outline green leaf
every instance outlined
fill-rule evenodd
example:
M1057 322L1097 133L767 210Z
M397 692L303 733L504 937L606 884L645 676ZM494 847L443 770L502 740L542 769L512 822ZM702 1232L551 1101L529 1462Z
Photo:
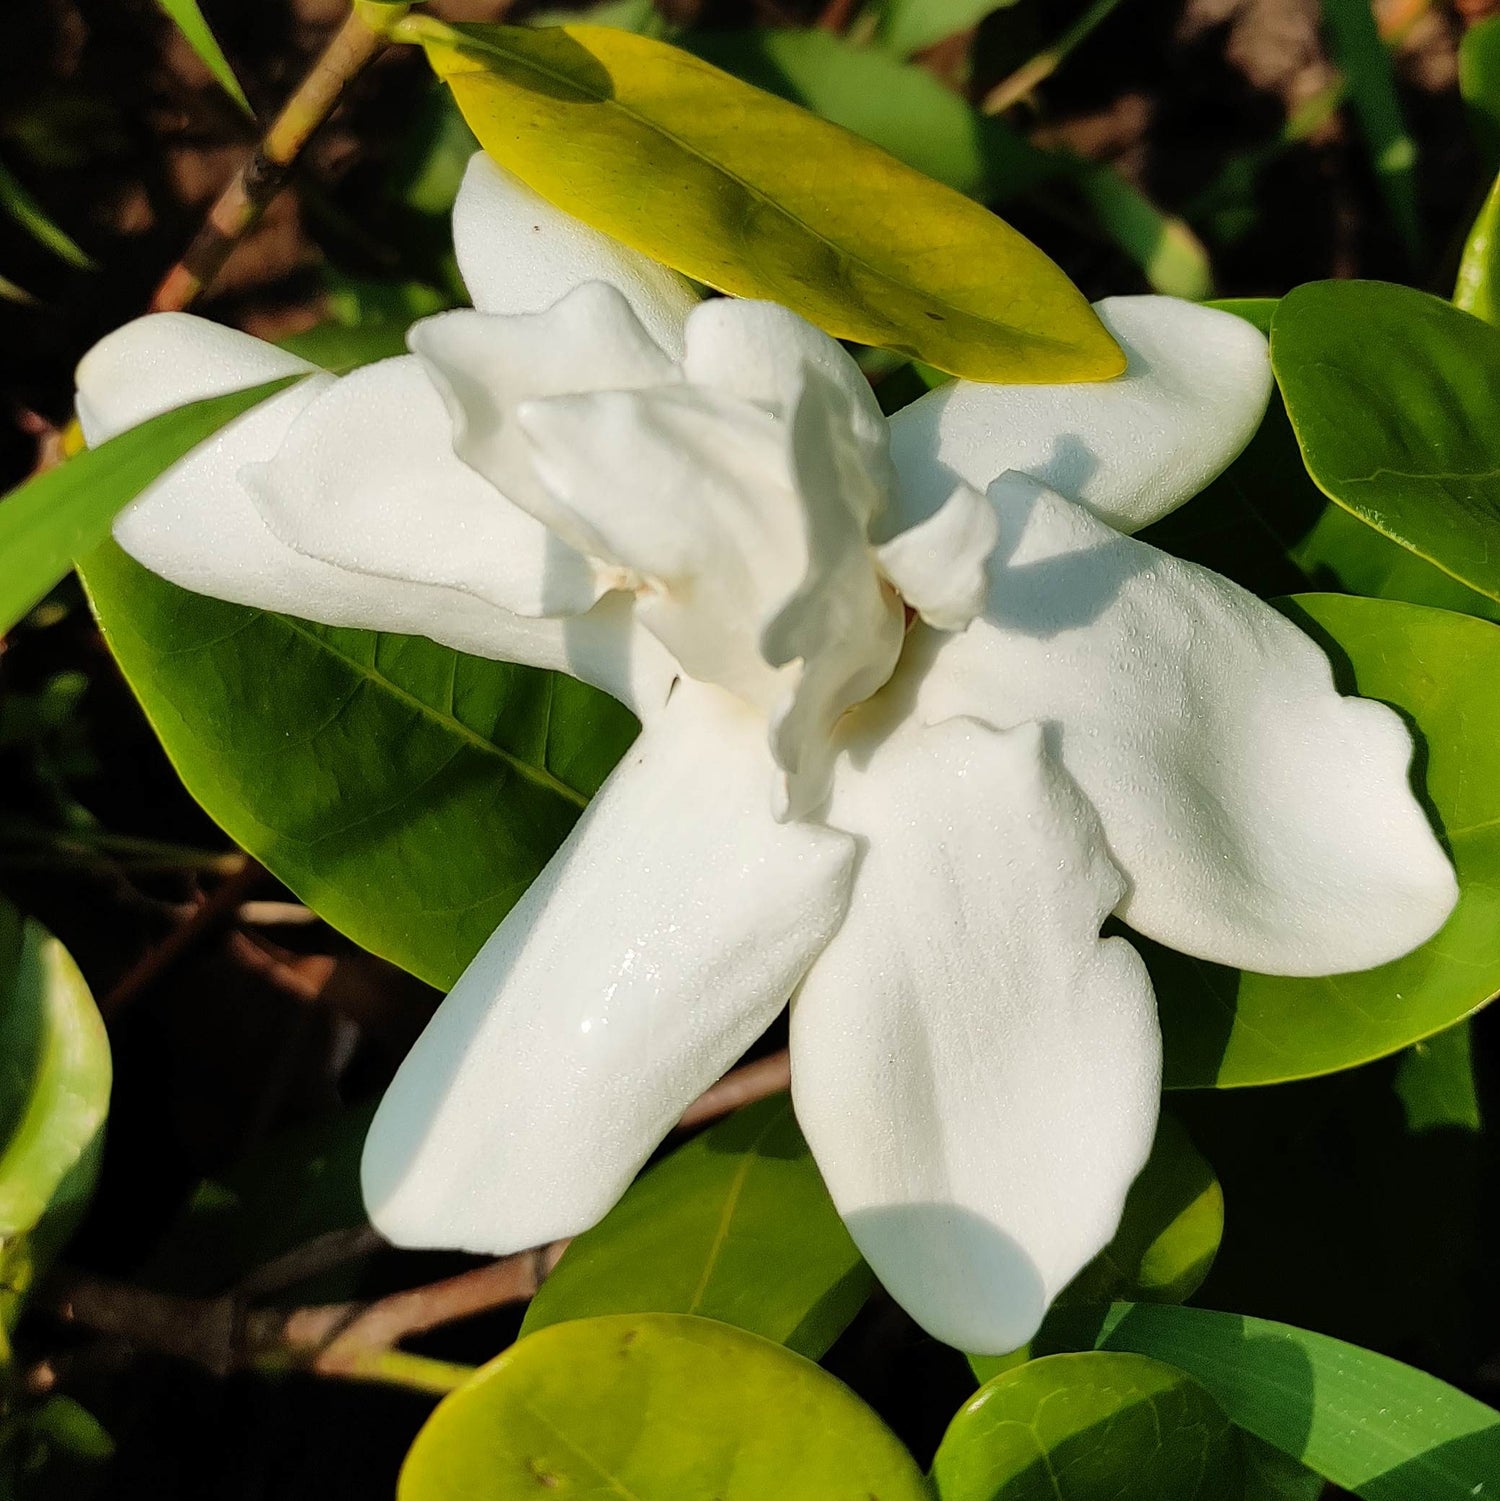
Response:
M1098 1348L1145 1355L1184 1369L1212 1395L1233 1422L1334 1483L1370 1501L1476 1501L1500 1475L1500 1413L1426 1373L1357 1346L1286 1324L1197 1308L1118 1304L1087 1340Z
M26 1288L74 1230L92 1191L97 1172L111 1083L111 1058L107 1035L86 983L62 945L37 924L0 899L0 1364Z
M1417 1044L1402 1057L1393 1083L1404 1110L1407 1131L1417 1133L1446 1128L1479 1133L1483 1125L1474 1071L1471 1028L1466 1022Z
M1500 325L1500 175L1497 176L1466 238L1457 275L1453 300L1456 306L1492 325Z
M1500 600L1500 397L1500 331L1426 293L1379 282L1308 283L1283 298L1272 320L1271 358L1308 471L1326 494L1371 526L1481 593Z
M1347 90L1365 136L1382 193L1395 223L1413 260L1421 256L1424 240L1415 186L1417 148L1405 125L1396 89L1391 57L1378 32L1371 0L1323 0L1323 12L1336 62L1344 74Z
M1168 1088L1266 1084L1331 1072L1386 1055L1450 1027L1486 1003L1500 985L1500 960L1493 937L1500 928L1500 744L1493 733L1500 690L1500 628L1488 621L1413 605L1335 595L1302 595L1290 600L1290 613L1331 653L1342 689L1391 703L1413 723L1419 737L1416 774L1459 874L1460 904L1440 933L1413 953L1382 967L1354 974L1312 978L1269 977L1215 966L1138 940L1148 960L1161 1009Z
M38 242L68 264L83 271L97 269L94 260L50 218L37 200L4 164L0 162L0 203L15 221Z
M967 195L988 199L1012 196L1074 169L1062 156L1039 151L1001 120L985 117L926 70L820 30L755 30L693 33L683 41L698 56L749 83L803 107L877 145L911 167Z
M1063 1304L1105 1303L1122 1298L1153 1302L1181 1302L1190 1297L1206 1278L1223 1237L1224 1195L1213 1170L1176 1118L1163 1114L1149 1160L1127 1195L1119 1227L1110 1243L1066 1288L1058 1300Z
M446 27L427 18L411 18L407 34L421 39L486 151L552 202L658 260L725 292L780 301L835 336L891 348L944 370L982 380L1061 381L1109 379L1124 368L1124 357L1076 288L1039 250L985 209L845 131L660 42L605 28Z
M931 1501L925 1480L899 1442L858 1398L814 1364L771 1342L721 1323L677 1315L621 1315L559 1324L527 1337L442 1402L419 1434L401 1471L397 1501L527 1501L540 1497L612 1497L622 1501L708 1501Z
M885 0L881 6L876 38L878 45L903 58L931 46L949 36L975 27L990 13L1014 5L1017 0Z
M1078 163L1078 186L1104 231L1142 267L1153 290L1191 300L1205 300L1213 290L1213 271L1204 244L1182 218L1164 212L1113 166Z
M203 15L197 0L156 0L161 9L173 22L217 82L246 115L254 117L251 107L234 73Z
M1463 36L1459 49L1459 78L1461 94L1468 109L1473 130L1484 160L1490 170L1500 169L1500 16L1492 16L1470 27Z
M649 1312L698 1314L749 1330L815 1359L823 1354L865 1301L874 1283L830 1200L784 1095L749 1106L688 1143L646 1173L597 1227L575 1238L531 1304L523 1324L524 1335L562 1321L609 1313Z
M608 696L565 676L463 655L422 638L325 627L192 594L162 581L110 543L89 557L81 571L107 641L187 789L234 839L354 942L447 989L550 857L635 734L634 719Z
M931 1472L941 1501L1220 1501L1237 1494L1242 1463L1240 1437L1214 1399L1183 1371L1135 1354L1083 1353L1056 1355L1030 1362L988 1381L953 1419L938 1449Z
M297 378L292 377L190 404L152 419L27 481L0 501L0 635L11 629L69 570L76 560L106 538L115 515L159 474L226 423Z

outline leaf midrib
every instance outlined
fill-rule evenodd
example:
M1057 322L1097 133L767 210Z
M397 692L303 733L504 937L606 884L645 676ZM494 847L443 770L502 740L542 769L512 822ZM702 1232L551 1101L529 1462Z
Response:
M369 682L482 753L496 758L524 779L582 809L588 805L589 797L541 766L528 762L483 736L453 716L437 709L371 666L340 650L327 639L293 617L275 614L273 618L321 652L335 659L364 681Z

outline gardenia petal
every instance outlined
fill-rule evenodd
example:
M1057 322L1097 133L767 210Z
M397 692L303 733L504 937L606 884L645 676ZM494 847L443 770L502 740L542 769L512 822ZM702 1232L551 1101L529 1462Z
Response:
M961 483L941 509L925 521L892 539L877 551L881 567L905 600L931 627L946 631L962 630L983 610L989 589L989 561L999 537L999 521L987 497Z
M528 401L517 415L532 444L533 464L556 501L558 529L574 546L641 579L636 613L694 678L724 687L770 717L776 761L788 775L777 812L802 814L826 794L827 746L839 715L885 682L900 652L903 618L898 600L881 585L862 521L844 498L832 460L839 402L829 383L812 370L788 425L748 401L692 385Z
M372 1221L394 1243L500 1254L578 1233L607 1212L686 1105L730 1066L773 1018L843 917L854 841L827 828L773 822L763 795L769 768L762 720L717 689L684 681L587 810L569 839L469 967L405 1062L382 1103L366 1143L361 1180Z
M647 389L680 381L680 369L647 334L625 297L613 287L595 281L578 287L545 313L523 316L493 316L464 309L422 320L410 329L407 340L444 400L452 420L452 445L456 454L505 495L563 537L567 521L533 471L529 446L514 417L521 402L562 394Z
M604 591L593 565L506 498L453 453L449 414L417 358L408 356L367 364L320 393L293 425L272 462L247 477L264 520L281 539L301 552L356 572L456 589L526 617L572 615L588 611Z
M474 307L486 314L542 313L575 288L589 281L605 282L622 293L652 338L673 356L682 353L684 323L699 298L690 281L547 202L519 179L479 152L470 159L453 210L454 250Z
M1004 1353L1032 1338L1052 1297L1113 1237L1127 1189L1149 1154L1158 1109L1160 1048L1151 988L1140 959L1122 939L1100 940L1100 925L1124 889L1090 807L1047 754L1037 726L1001 733L970 719L925 728L909 719L887 734L868 724L880 701L855 715L848 761L840 761L828 820L860 838L861 854L848 915L794 998L791 1025L792 1085L796 1113L831 1195L866 1260L899 1303L932 1335L971 1353Z
M677 669L655 639L634 626L628 600L613 596L578 618L558 622L525 620L456 590L379 578L330 565L287 546L265 525L242 478L245 468L272 460L298 417L335 384L333 376L315 374L232 421L148 486L116 519L113 533L122 547L146 567L181 587L231 602L290 614L325 624L418 634L477 655L564 670L605 689L644 715L663 702ZM135 424L187 402L309 368L260 341L189 315L163 313L129 323L102 340L78 367L79 407L88 442L96 444Z
M1113 381L1060 385L988 385L959 380L940 386L891 418L892 455L900 478L899 511L892 528L912 527L943 504L960 480L983 492L1004 470L1021 470L1126 532L1139 530L1191 498L1232 461L1255 433L1270 393L1272 380L1265 338L1252 325L1232 314L1164 296L1106 298L1094 308L1129 357L1127 371Z
M1112 854L1132 885L1118 913L1138 930L1178 950L1217 962L1273 974L1318 975L1368 968L1405 954L1438 930L1457 898L1453 872L1408 784L1412 740L1400 718L1384 705L1338 694L1326 656L1282 615L1227 580L1113 531L1082 508L1019 476L1009 476L990 490L1002 525L987 613L960 637L913 633L907 652L921 678L917 711L928 722L973 712L1002 725L1043 722L1054 751L1099 811Z

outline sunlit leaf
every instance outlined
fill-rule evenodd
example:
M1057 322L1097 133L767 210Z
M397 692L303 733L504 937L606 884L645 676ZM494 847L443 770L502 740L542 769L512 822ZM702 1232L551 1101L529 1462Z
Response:
M1466 238L1457 275L1453 300L1456 306L1492 325L1500 325L1500 175L1497 175Z
M1344 689L1392 704L1412 721L1420 738L1418 780L1458 871L1461 896L1456 911L1435 938L1400 960L1356 974L1308 978L1273 977L1226 969L1140 941L1147 956L1162 1014L1168 1087L1234 1086L1269 1083L1348 1068L1392 1052L1446 1029L1484 1004L1500 989L1500 959L1493 936L1500 930L1500 742L1493 730L1500 717L1500 628L1488 621L1418 606L1336 595L1302 595L1289 602L1290 612L1330 651Z
M81 570L106 639L186 787L216 821L319 913L358 943L446 989L543 866L636 733L635 720L613 700L572 678L463 655L423 638L329 628L192 594L160 580L110 544L89 556Z
M1273 366L1308 470L1323 492L1376 529L1481 593L1500 600L1500 433L1500 331L1429 294L1383 282L1307 283L1282 299L1275 313L1270 341Z
M0 501L0 635L11 628L68 572L76 560L103 541L116 514L157 476L227 422L290 383L287 379L195 402L152 419L29 480Z
M744 1109L682 1147L643 1176L597 1227L575 1238L527 1311L523 1334L566 1320L608 1313L651 1312L697 1314L748 1329L813 1358L820 1357L857 1311L874 1283L833 1206L791 1112L789 1099L782 1095Z
M773 1342L714 1321L673 1315L622 1315L557 1324L522 1340L443 1401L416 1439L401 1474L397 1501L509 1501L550 1496L693 1501L931 1501L926 1481L905 1450L868 1407L819 1367Z
M1059 1354L1026 1363L987 1382L953 1419L937 1451L931 1474L941 1501L1221 1501L1242 1491L1241 1437L1212 1397L1185 1372L1141 1355L1110 1353Z
M549 200L676 269L723 291L781 302L838 337L891 348L954 373L982 380L1053 381L1106 379L1123 369L1123 356L1078 291L1040 251L986 210L849 133L663 43L605 28L443 27L425 19L416 31L487 152Z

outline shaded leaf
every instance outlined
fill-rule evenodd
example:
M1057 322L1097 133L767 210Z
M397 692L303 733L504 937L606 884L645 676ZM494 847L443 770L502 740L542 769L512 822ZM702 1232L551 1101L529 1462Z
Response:
M1077 290L1042 253L992 214L849 133L662 43L607 28L444 27L425 19L415 30L487 152L552 202L682 272L721 290L781 302L836 336L894 349L951 372L982 380L1049 381L1105 379L1123 369L1123 356Z
M836 1212L783 1095L749 1106L691 1141L643 1175L599 1225L575 1238L527 1310L523 1334L566 1320L608 1313L652 1312L697 1314L745 1328L815 1359L825 1352L868 1296L874 1282Z
M1401 1057L1394 1084L1405 1114L1407 1130L1414 1133L1451 1127L1477 1133L1483 1126L1475 1078L1471 1028L1466 1022L1417 1044Z
M417 1437L400 1475L398 1501L500 1501L539 1496L645 1498L655 1501L871 1501L928 1501L931 1492L907 1452L870 1409L830 1375L779 1345L721 1323L675 1315L621 1315L558 1324L525 1338L443 1401Z
M4 164L0 162L0 206L38 242L68 264L80 270L94 270L97 264L74 240L51 219L35 198Z
M242 110L253 118L253 111L235 75L201 11L198 0L156 0L161 8L176 26L219 85Z
M1462 38L1459 49L1459 78L1461 94L1468 109L1473 130L1485 162L1491 170L1500 169L1500 16L1491 16L1469 27Z
M882 0L876 34L877 44L898 56L905 57L930 46L953 34L971 29L992 12L1015 4L1017 0Z
M464 655L420 637L330 628L191 594L147 572L111 543L89 556L81 571L106 639L185 785L215 821L332 924L360 945L447 989L539 871L633 738L636 721L615 701L572 678Z
M1500 175L1497 175L1466 238L1457 275L1453 300L1457 307L1493 325L1500 325Z
M1216 966L1137 939L1148 960L1161 1009L1167 1087L1238 1086L1301 1078L1355 1066L1442 1031L1485 1004L1500 986L1500 961L1493 938L1500 925L1500 746L1494 734L1500 690L1500 628L1486 621L1420 606L1334 595L1302 595L1289 602L1290 614L1330 651L1343 689L1392 704L1412 721L1421 739L1416 774L1458 871L1461 896L1457 909L1437 936L1405 958L1358 974L1308 978L1270 977Z

